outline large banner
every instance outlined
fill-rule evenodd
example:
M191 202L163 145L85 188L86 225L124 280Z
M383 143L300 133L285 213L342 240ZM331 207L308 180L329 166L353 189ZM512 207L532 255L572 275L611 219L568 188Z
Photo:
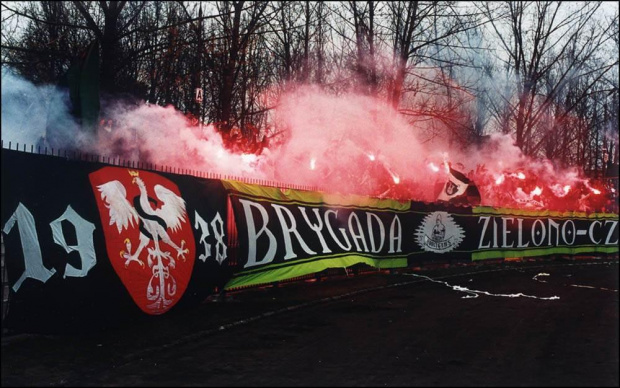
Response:
M152 315L162 314L174 307L198 303L217 289L229 289L273 282L319 272L329 268L345 268L360 264L381 268L400 268L435 260L477 260L559 254L618 253L618 215L529 211L480 207L449 207L445 205L286 189L90 162L2 149L2 186L1 227L5 249L5 263L11 292L9 317L23 317L24 321L36 322L55 314L139 310Z
M377 268L391 268L411 266L418 262L445 258L475 260L498 258L603 252L608 253L618 252L618 216L613 214L600 214L537 212L479 207L448 207L438 204L350 196L249 185L238 182L223 182L230 193L240 240L240 266L227 286L231 288L277 281L321 271L327 268L348 267L362 262Z
M362 263L378 268L406 267L423 254L427 260L443 253L449 253L454 257L468 258L474 246L470 244L462 227L471 216L471 208L447 208L432 204L424 204L349 195L345 196L323 193L249 185L238 182L224 182L230 192L240 243L240 267L228 284L228 288L276 281L322 271L327 268L343 268Z

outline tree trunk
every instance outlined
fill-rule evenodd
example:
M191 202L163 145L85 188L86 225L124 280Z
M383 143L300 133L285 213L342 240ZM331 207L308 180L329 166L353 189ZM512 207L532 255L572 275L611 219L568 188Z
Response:
M389 95L390 103L394 109L398 109L403 91L404 84L406 72L406 66L407 60L400 57L395 76L392 83L391 88Z
M238 58L241 17L243 2L236 2L234 5L233 24L230 32L231 36L231 43L229 56L227 61L224 66L223 73L223 81L221 93L221 103L222 105L219 129L228 134L232 127L231 119L232 117L233 95L234 84Z

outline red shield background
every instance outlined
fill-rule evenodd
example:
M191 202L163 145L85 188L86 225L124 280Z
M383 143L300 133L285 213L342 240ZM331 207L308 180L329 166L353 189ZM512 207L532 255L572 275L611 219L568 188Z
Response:
M156 259L152 269L147 263L148 250L155 248L152 239L138 256L145 265L141 266L137 261L130 261L126 267L126 259L122 257L122 252L127 251L126 242L128 238L131 243L131 253L135 252L139 245L141 231L139 229L140 221L129 224L119 232L116 223L110 224L110 211L97 186L116 180L125 187L127 200L134 208L134 197L141 195L137 184L132 183L135 172L143 180L153 209L161 208L162 203L155 194L154 187L158 183L181 197L179 189L173 182L155 173L147 171L116 167L105 167L88 175L96 198L102 224L108 256L115 271L137 305L146 313L156 315L164 313L177 303L185 292L190 279L195 259L195 243L191 224L186 210L184 220L174 233L171 228L167 228L168 235L175 244L181 247L181 240L185 241L184 249L188 249L184 259L177 256L177 250L160 240L159 244L162 251L168 251L175 262L173 267L167 259L161 259L162 266L158 266Z

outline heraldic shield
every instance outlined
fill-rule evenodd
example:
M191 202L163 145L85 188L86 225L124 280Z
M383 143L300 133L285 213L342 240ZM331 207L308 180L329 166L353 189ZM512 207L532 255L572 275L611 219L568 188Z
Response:
M177 186L169 180L155 173L117 167L105 167L90 174L89 177L96 199L104 232L106 247L109 259L114 269L136 304L146 313L154 315L165 313L177 303L185 292L192 272L195 259L195 243L184 200Z

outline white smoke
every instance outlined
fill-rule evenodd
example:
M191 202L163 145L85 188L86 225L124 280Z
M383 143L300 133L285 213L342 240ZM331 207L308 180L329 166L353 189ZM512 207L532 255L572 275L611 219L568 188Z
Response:
M2 67L1 89L2 105L1 112L2 140L6 148L11 141L11 143L71 150L89 141L78 130L78 125L69 112L69 98L68 91L49 85L37 86L17 75L10 68Z

